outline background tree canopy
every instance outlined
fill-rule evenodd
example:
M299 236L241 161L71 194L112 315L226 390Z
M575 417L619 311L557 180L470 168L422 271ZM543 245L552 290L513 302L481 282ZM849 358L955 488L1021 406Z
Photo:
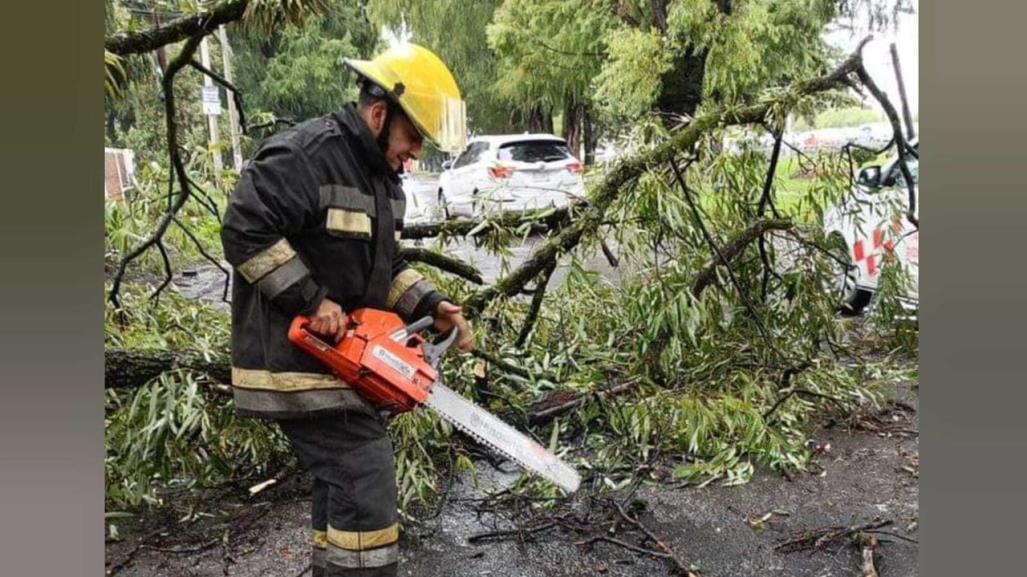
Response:
M371 58L378 44L378 34L360 3L343 0L329 0L325 18L313 19L304 26L284 26L268 34L254 30L234 38L235 66L238 85L248 96L248 104L256 111L269 111L280 117L302 120L337 110L356 97L355 78L342 63L345 58Z

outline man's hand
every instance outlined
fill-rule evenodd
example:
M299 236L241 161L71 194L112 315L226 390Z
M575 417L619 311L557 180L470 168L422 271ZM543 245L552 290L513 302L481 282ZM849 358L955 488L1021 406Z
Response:
M310 318L311 322L308 328L313 332L330 337L337 343L343 336L345 332L347 316L338 304L325 297L320 304L317 310Z
M442 332L446 332L456 325L458 332L458 336L455 344L458 350L465 353L470 352L474 347L474 336L469 323L462 314L462 307L456 305L448 301L441 301L437 308L435 318L435 328Z

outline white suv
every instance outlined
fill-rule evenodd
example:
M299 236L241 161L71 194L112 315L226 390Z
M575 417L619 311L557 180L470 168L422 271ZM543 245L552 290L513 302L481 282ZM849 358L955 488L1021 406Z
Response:
M869 304L880 280L882 267L893 261L899 262L910 274L909 282L900 298L903 305L910 310L918 307L919 230L904 216L910 199L897 157L883 167L873 166L863 168L858 175L856 190L842 203L829 209L824 218L825 234L835 253L841 257L837 275L843 310L852 314L858 314ZM919 176L918 139L913 139L909 144L917 152L917 156L907 155L907 165L912 177L917 216L919 211Z
M521 211L551 206L556 207L566 206L571 200L583 197L585 190L582 175L582 165L572 154L565 140L550 134L525 134L516 135L482 136L470 139L466 149L453 161L444 165L445 169L439 179L438 196L446 217L475 217L490 211Z

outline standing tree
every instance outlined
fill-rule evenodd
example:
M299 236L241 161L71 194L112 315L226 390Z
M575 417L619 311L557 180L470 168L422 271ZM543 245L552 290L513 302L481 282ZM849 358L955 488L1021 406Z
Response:
M598 2L523 0L506 0L496 12L494 21L488 28L489 45L499 57L499 66L496 87L503 100L530 119L557 114L562 115L563 135L576 155L580 152L581 139L587 115L591 114L590 83L599 70L604 58L602 41L612 22ZM552 130L552 122L534 121L531 130ZM595 139L585 145L594 145Z
M411 35L411 41L422 45L436 52L450 67L457 79L467 105L469 128L480 133L498 133L509 132L515 128L515 121L506 103L497 94L493 86L498 73L496 56L489 49L486 36L486 28L501 0L483 0L472 2L459 0L368 0L368 16L377 27L397 30L405 25Z

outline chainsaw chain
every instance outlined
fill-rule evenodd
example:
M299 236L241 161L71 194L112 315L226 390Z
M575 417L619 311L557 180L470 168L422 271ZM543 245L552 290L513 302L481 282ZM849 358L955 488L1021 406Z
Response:
M531 470L537 473L539 473L528 465L519 461L513 454L493 443L456 420L452 419L443 411L436 408L436 412L457 429L471 437L478 443L492 449L493 451L502 455L511 461L519 464L522 468Z

